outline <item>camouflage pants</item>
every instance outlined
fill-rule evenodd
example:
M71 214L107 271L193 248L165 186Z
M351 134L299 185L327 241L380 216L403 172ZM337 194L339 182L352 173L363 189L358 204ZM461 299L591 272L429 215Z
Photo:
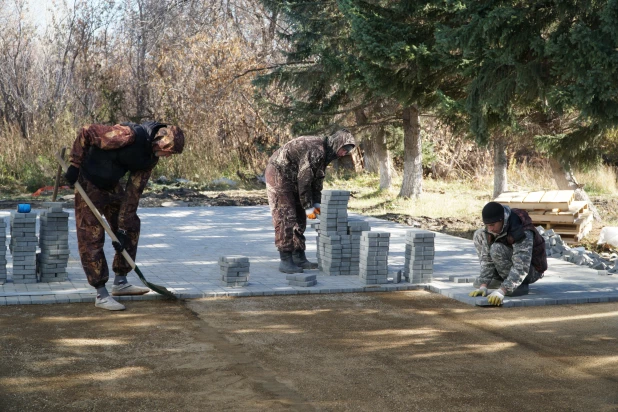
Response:
M103 249L105 238L105 230L78 191L75 190L75 214L78 246L82 265L90 285L96 288L104 286L109 278L109 271L107 261ZM99 212L103 215L114 232L118 231L118 219L120 208L125 192L119 183L112 191L106 191L99 188L80 175L79 182L88 196ZM129 244L125 245L127 252L135 260L140 230L140 218L136 215L125 220L127 233L129 238ZM120 253L116 253L112 266L114 273L125 274L131 272L131 267Z
M513 265L512 257L514 249L502 243L496 242L489 247L489 255L494 266L492 279L501 282L507 278ZM474 232L474 243L479 259L487 251L488 247L487 238L483 229L480 229ZM542 277L531 264L527 275L521 284L527 284L534 283ZM475 283L475 287L478 287L477 283L483 283L478 280Z
M282 176L275 167L268 165L265 172L265 176L267 185L267 194L275 231L275 244L278 250L284 252L288 252L296 250L305 250L306 246L304 233L306 228L307 219L304 209L301 204L297 189L295 184Z

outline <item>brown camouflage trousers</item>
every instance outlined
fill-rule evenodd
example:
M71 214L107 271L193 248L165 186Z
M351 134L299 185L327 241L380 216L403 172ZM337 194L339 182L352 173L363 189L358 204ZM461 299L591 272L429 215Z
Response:
M105 230L78 191L75 190L75 214L78 246L82 265L90 285L96 288L104 286L109 279L109 273L107 261L103 249L105 238ZM99 212L103 215L114 232L118 231L118 220L120 207L125 196L124 190L119 183L113 191L107 191L100 189L80 175L79 182L88 196ZM140 230L140 218L136 215L129 217L125 217L125 229L129 238L129 244L125 245L127 251L134 261L135 260ZM129 273L132 269L121 254L116 252L112 267L114 272L120 274Z
M275 244L278 250L282 252L290 252L296 250L306 250L304 234L307 222L305 211L301 204L296 184L283 176L275 167L269 164L266 169L265 176L267 187L267 194L275 231Z

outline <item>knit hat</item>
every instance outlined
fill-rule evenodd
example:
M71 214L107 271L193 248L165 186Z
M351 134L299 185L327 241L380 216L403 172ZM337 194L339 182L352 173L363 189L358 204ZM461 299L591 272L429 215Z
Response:
M488 202L484 207L482 211L482 218L484 224L491 224L500 221L504 220L504 207L500 203L494 202Z

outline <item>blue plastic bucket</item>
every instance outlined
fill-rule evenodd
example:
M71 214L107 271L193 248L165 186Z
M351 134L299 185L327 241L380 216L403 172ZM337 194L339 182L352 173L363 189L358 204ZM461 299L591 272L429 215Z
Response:
M31 210L31 205L29 204L18 204L18 206L17 211L20 213L29 213Z

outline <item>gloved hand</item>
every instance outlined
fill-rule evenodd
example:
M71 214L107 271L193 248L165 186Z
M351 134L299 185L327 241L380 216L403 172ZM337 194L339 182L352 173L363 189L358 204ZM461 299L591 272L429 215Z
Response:
M73 165L70 165L67 170L67 171L64 176L70 185L70 186L74 186L78 179L79 174L80 170L79 168Z
M310 219L316 219L315 207L314 209L313 207L305 210L307 218Z
M487 299L490 304L493 305L498 306L502 305L503 300L505 295L504 294L501 289L497 289L497 290L493 292L489 295Z
M129 239L126 230L122 229L117 229L119 230L115 233L117 238L118 238L118 242L114 241L113 240L112 245L116 251L116 252L121 253L125 248L129 241Z
M471 297L482 296L482 297L486 296L487 292L487 287L485 286L480 286L479 288L469 293L470 298Z
M314 203L315 214L317 215L321 214L321 204L319 203Z

